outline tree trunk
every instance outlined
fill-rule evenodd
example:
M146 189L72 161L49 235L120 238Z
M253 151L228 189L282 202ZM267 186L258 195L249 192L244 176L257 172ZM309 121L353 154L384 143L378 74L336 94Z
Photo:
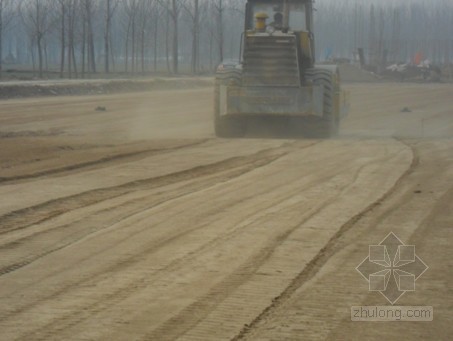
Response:
M224 12L223 4L222 0L219 0L219 8L218 19L219 39L219 57L220 61L218 62L222 62L224 58L224 38L223 19L223 10Z
M211 71L213 68L213 47L214 41L213 34L212 31L210 35L209 52L209 70Z
M68 18L68 76L71 80L72 76L72 52L73 38L74 40L73 33L73 29L72 22L73 18L72 17L72 13L69 13Z
M146 35L144 27L145 26L145 22L143 19L143 23L141 39L141 64L142 74L146 73L145 72L145 33Z
M110 54L112 69L115 70L115 59L113 46L111 38L111 34L110 36L109 41L109 46Z
M372 3L370 11L369 36L369 57L368 59L370 64L375 67L377 65L376 56L376 21L374 5Z
M30 52L32 61L33 74L35 75L36 67L36 59L34 45L34 38L31 38L30 45L29 49L31 53Z
M170 21L170 16L169 11L167 11L166 22L166 41L165 39L166 45L166 56L167 72L170 73L171 73L171 68L169 58L169 35L170 27L169 29Z
M43 78L43 56L42 45L42 41L43 35L42 37L42 32L40 31L41 27L40 28L38 25L36 34L37 40L38 53L39 73L39 78ZM41 9L40 5L36 2L36 22L39 23L41 22Z
M74 41L71 45L71 49L73 64L75 77L78 78L77 63L75 53Z
M136 48L136 44L135 29L136 31L135 23L135 19L132 19L132 27L131 40L132 38L131 45L131 72L134 73L135 73L135 58Z
M38 32L37 41L38 53L39 71L39 78L43 78L43 59L42 40L42 35L39 33Z
M192 74L196 74L198 72L197 68L198 64L198 60L199 40L199 0L194 0L194 16L193 31L192 52L192 66L191 68Z
M384 39L385 21L383 9L381 7L379 14L379 26L378 24L379 33L377 45L377 70L378 74L382 73L383 70L385 66L384 65Z
M72 40L70 37L68 40L68 48L67 53L68 59L67 64L68 62L68 78L71 79L72 79L73 75L73 63L72 58L73 56L71 50L72 52L71 44L72 46Z
M49 68L48 61L48 48L47 43L48 42L44 41L44 54L45 70L48 75Z
M61 44L60 69L60 78L64 77L65 57L65 16L66 18L65 11L65 6L63 1L61 4L61 25L60 40Z
M85 78L86 68L86 41L87 43L86 34L87 36L86 27L86 18L84 15L82 26L82 40L81 59L81 70L82 78Z
M126 30L125 48L125 71L127 74L128 70L128 66L129 52L129 43L130 25L130 21L128 21L127 32Z
M68 47L68 76L70 80L72 77L72 55L71 51L72 41L71 32L70 34L71 29L69 29L68 34L69 32Z
M172 0L172 9L173 31L173 71L176 75L178 72L178 60L179 56L178 45L178 12L176 0Z
M2 69L3 51L3 0L0 0L0 78L2 78Z
M106 12L107 10L106 19L106 24L104 38L105 62L105 73L109 73L110 72L109 61L109 44L110 40L111 20L111 0L107 0L106 5L107 5Z
M87 3L87 11L86 16L87 14L88 32L88 41L89 47L90 61L91 65L90 66L90 70L92 73L96 73L96 63L95 56L94 37L92 21L91 4L92 3L88 2Z
M158 26L159 20L158 22L159 16L160 15L156 15L155 19L154 36L154 72L158 71L157 70L157 59L158 53L157 55L158 47L158 30L159 24Z

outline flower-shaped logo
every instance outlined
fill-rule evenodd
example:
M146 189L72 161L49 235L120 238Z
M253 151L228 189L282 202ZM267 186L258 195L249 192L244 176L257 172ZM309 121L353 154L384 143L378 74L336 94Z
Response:
M379 245L373 245L369 246L369 254L356 269L368 282L370 291L378 291L393 305L406 291L415 291L415 286L416 280L429 268L415 253L415 246L411 245L405 245L394 233L390 233Z

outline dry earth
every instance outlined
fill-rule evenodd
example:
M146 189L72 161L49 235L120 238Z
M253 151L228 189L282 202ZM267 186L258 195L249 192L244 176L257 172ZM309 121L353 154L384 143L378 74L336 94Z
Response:
M179 339L195 340L250 339L254 340L365 339L449 340L453 334L453 251L451 247L453 220L453 89L452 85L351 84L353 110L343 125L341 137L330 141L245 138L228 140L214 138L212 128L212 88L95 96L5 100L0 102L0 340L162 340ZM408 244L416 245L416 252L431 268L417 281L416 291L404 294L398 305L434 306L434 321L389 323L351 322L350 306L389 304L379 293L368 291L368 284L354 269L368 253L368 245L378 243L391 231ZM94 111L99 105L107 111ZM407 106L412 112L400 112Z
M8 81L0 82L0 99L4 99L34 97L81 95L94 95L120 93L140 92L154 90L171 90L187 88L205 87L213 84L212 78L202 77L198 78L190 77L174 77L150 78L145 77L134 79L69 79L46 80L20 81Z

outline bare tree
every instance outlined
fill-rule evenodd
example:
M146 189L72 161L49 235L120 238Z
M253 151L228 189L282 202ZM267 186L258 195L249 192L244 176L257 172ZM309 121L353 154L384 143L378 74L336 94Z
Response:
M75 31L76 9L77 4L75 0L69 0L67 3L67 15L68 23L67 21L68 29L67 27L68 41L68 74L69 78L73 78L72 77L73 68L75 73L77 76L77 68L75 58L75 51L74 47L75 37Z
M184 3L184 7L190 17L192 25L191 24L192 37L191 70L192 74L196 74L198 70L199 46L200 22L200 11L199 0L193 0L189 3Z
M166 16L165 14L165 55L167 71L169 73L171 73L170 52L169 42L170 32L170 12L167 7L167 9L165 9Z
M376 23L375 8L373 4L372 4L370 9L369 40L369 61L373 63L372 64L376 65Z
M397 61L400 56L400 44L401 26L401 22L400 18L401 16L400 12L400 8L395 8L393 12L392 29L391 47L392 57L393 61Z
M128 71L129 51L129 43L130 41L131 63L131 72L135 72L136 60L136 49L137 29L137 25L140 7L140 3L139 0L124 0L124 7L127 17L127 24L126 41L125 45L126 49L126 55L125 66L126 72Z
M104 67L105 69L105 73L110 73L110 43L111 37L112 21L113 17L118 5L118 0L105 0L105 20L104 43L105 63Z
M158 48L159 48L158 43L159 30L160 18L162 14L162 10L160 6L158 6L157 2L154 2L153 7L152 13L154 21L153 34L153 52L154 50L153 59L153 69L155 73L157 70Z
M386 56L384 44L385 24L384 12L383 8L380 8L379 13L378 35L377 50L377 71L380 73L385 66L385 62Z
M21 4L20 9L22 20L30 36L30 40L32 43L36 43L38 52L39 73L39 77L43 78L43 66L44 62L43 47L43 41L46 34L48 33L52 26L51 13L53 1L49 0L29 0Z
M3 39L4 31L8 28L14 17L16 13L15 8L18 2L15 0L0 0L0 79L1 77L2 71L3 49Z
M172 50L173 54L172 59L173 57L173 71L176 75L178 73L179 55L179 47L178 43L179 37L178 38L179 32L178 22L180 11L180 1L176 0L171 0L170 14L173 24L173 48Z
M184 3L184 0L159 0L162 6L166 9L168 14L171 19L173 31L172 40L172 57L173 71L176 75L178 73L179 59L179 20L181 12L181 9Z
M89 71L92 73L96 73L96 69L95 46L93 26L93 18L95 10L96 1L92 0L83 0L84 16L86 21L87 29L88 56L88 61Z
M221 62L224 58L224 29L223 20L225 8L224 4L225 5L223 0L217 0L213 3L214 15L215 19L216 17L216 33L215 37L217 41L218 47L218 51L219 61Z
M152 18L152 15L155 8L154 0L140 0L139 7L139 14L138 18L140 31L140 56L141 72L145 73L146 69L145 60L146 55L147 47L149 47L149 33L151 32L152 24L149 19ZM138 59L138 52L137 57Z
M65 59L66 37L66 18L67 4L68 0L58 0L59 11L57 11L59 17L58 19L60 23L60 35L59 33L60 41L60 78L64 78Z

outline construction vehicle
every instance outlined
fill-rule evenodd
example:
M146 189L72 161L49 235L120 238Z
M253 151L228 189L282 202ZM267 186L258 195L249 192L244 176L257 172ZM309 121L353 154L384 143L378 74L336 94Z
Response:
M248 127L259 119L272 121L279 120L285 123L290 130L305 136L316 137L331 137L338 133L340 121L348 112L348 102L347 93L341 91L339 71L336 65L315 65L315 44L313 30L313 0L248 0L246 4L245 28L241 41L241 57L236 66L219 66L216 73L214 118L216 135L220 137L240 137L245 135Z

